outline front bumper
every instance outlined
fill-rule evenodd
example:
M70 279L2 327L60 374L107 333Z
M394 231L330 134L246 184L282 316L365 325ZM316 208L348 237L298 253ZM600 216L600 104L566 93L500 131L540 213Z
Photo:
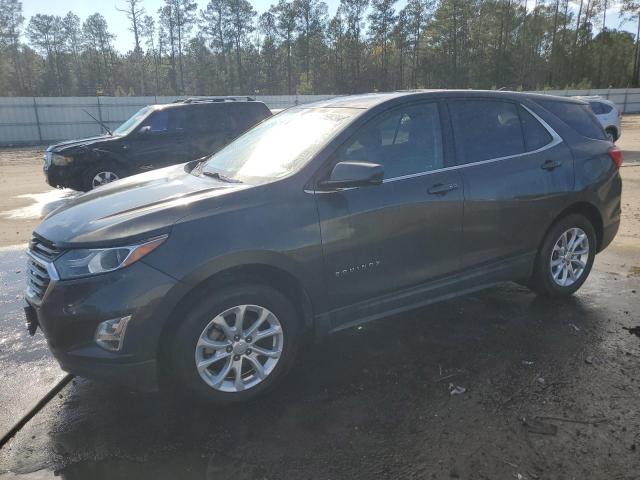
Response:
M41 300L26 296L26 300L36 311L38 323L46 338L50 349L64 370L88 378L103 379L133 387L140 390L154 390L158 387L156 358L162 330L173 308L182 294L182 287L176 280L139 260L134 264L121 270L80 279L50 282ZM107 319L131 315L121 351L112 353L100 347L93 341L97 325Z
M60 167L52 164L47 166L46 162L43 166L43 172L47 183L54 188L62 187L60 188L69 188L77 190L81 187L81 180L73 168L65 167Z

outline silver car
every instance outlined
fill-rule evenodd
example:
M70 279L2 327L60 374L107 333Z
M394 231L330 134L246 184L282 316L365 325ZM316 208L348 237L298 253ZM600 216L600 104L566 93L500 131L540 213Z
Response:
M582 96L580 97L576 97L588 102L593 112L596 116L603 127L609 139L613 142L617 141L621 135L621 121L622 115L620 110L614 102L599 96Z

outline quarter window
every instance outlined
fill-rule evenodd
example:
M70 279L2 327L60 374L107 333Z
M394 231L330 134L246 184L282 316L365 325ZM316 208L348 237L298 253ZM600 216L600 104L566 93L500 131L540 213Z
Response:
M613 109L613 107L611 105L603 103L601 103L602 113L605 114L609 114Z
M450 108L456 144L458 163L464 164L525 153L524 140L518 112L516 105L509 102L489 100L458 100L450 102Z
M520 115L524 136L526 149L528 152L537 150L552 142L552 136L544 126L530 113L524 108L520 107Z
M597 115L604 114L603 104L599 102L589 102L589 104L593 112Z
M554 100L539 100L537 103L558 117L578 133L583 136L596 139L605 140L606 136L602 127L588 105L584 104Z
M384 168L384 178L388 179L435 170L443 167L442 135L438 107L437 103L426 103L403 107L381 115L362 128L340 148L336 156L336 161L359 161L381 164Z

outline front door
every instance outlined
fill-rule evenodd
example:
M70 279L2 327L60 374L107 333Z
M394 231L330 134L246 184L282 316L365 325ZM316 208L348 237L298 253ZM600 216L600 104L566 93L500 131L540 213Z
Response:
M315 196L320 218L325 265L325 276L331 308L336 308L404 289L458 270L461 241L463 192L459 172L446 170L439 106L436 102L406 105L382 114L366 124L335 153L333 163L344 161L363 161L381 164L385 171L383 184L335 191L316 191Z
M153 112L123 143L123 150L133 170L144 171L181 163L190 160L190 149L185 126L185 113L183 108L169 108Z

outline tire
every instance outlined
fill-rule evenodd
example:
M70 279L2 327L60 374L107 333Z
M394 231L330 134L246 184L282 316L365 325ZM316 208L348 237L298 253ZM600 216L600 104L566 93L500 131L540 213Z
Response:
M597 247L596 235L592 224L587 218L579 214L571 214L558 220L549 230L543 240L538 252L535 262L533 275L529 285L539 295L550 297L563 297L570 296L579 289L586 280L592 267ZM566 234L566 248L562 247L562 237ZM572 243L572 238L577 240ZM581 240L583 234L585 239ZM587 252L583 253L586 247Z
M225 404L245 402L262 394L275 386L289 370L293 364L300 339L300 321L295 308L289 299L273 288L256 284L244 284L225 288L195 304L187 313L173 338L167 367L174 384L184 393L194 394L197 399L210 403ZM220 326L222 318L230 329L236 325L236 312L240 311L240 306L245 306L243 333L230 341ZM254 334L254 339L245 334L250 331L255 321L263 315L266 319ZM277 324L281 330L281 335L276 334L260 339L255 338L268 330L277 331ZM251 351L252 347L273 355L280 349L278 358L270 358ZM214 355L218 355L222 358L199 371L195 363L202 365L213 359ZM254 361L261 362L264 378L260 380ZM238 388L236 365L240 365L241 389ZM206 347L207 340L216 342L216 349Z
M126 173L123 169L111 162L103 162L92 166L85 171L82 182L82 190L86 192L105 184L125 177ZM98 176L104 176L106 181L101 184L97 184L96 180Z
M618 137L616 129L612 127L608 127L605 131L608 139L613 143L617 142Z

